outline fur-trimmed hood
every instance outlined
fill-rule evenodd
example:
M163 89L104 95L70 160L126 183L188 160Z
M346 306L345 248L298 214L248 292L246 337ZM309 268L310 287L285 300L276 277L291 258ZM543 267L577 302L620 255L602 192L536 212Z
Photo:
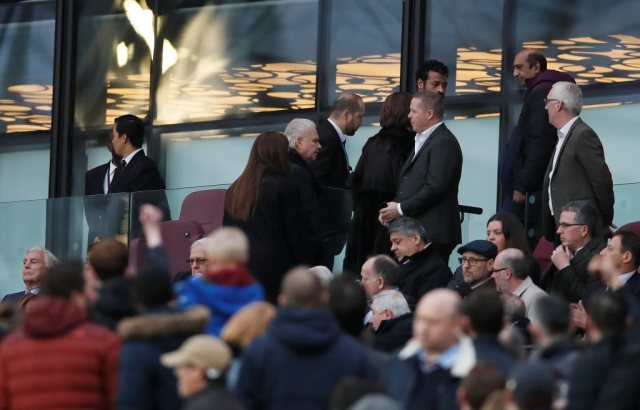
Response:
M209 310L203 306L195 306L184 311L170 308L148 312L138 316L121 320L117 327L117 332L122 340L135 339L161 338L174 336L195 334L203 332L210 316Z

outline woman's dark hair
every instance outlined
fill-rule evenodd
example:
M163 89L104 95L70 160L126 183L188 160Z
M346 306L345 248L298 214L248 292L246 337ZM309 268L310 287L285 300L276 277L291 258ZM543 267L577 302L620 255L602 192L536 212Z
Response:
M487 225L493 221L499 221L502 225L502 231L505 237L505 248L515 248L521 250L526 256L530 256L531 254L525 230L522 224L518 218L512 214L503 212L499 212L488 219Z
M387 97L385 100L381 111L380 122L381 127L386 128L409 128L409 121L408 116L410 109L410 104L412 97L410 94L403 92L395 92Z
M269 131L261 133L256 139L252 147L247 164L241 175L233 183L226 192L225 201L225 209L232 218L247 222L251 217L260 193L260 186L264 176L268 171L283 175L289 176L288 141L283 133Z

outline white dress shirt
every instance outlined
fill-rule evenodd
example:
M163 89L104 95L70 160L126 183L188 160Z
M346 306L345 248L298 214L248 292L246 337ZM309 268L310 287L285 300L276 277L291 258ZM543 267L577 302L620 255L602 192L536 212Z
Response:
M555 215L553 209L551 191L551 182L557 163L561 149L566 139L567 135L573 124L577 121L579 117L575 116L566 123L563 127L558 130L558 141L555 150L553 159L552 166L549 176L549 185L548 189L549 201L549 206L551 213L551 215Z
M424 131L415 135L414 140L415 140L414 147L413 159L414 159L427 140L434 131L438 127L444 123L442 120ZM397 206L398 213L402 216L404 216L399 202Z
M105 176L103 184L103 190L105 194L107 194L109 189L110 183L112 182L113 176L117 168L115 164L114 165L112 161L110 161L108 171L105 175Z

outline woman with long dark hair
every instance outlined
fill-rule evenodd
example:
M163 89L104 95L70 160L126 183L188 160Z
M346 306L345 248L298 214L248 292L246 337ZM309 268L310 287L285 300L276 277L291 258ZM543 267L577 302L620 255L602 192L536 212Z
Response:
M382 108L380 120L381 130L367 141L363 149L362 154L350 181L350 187L353 197L354 214L349 233L345 258L345 269L358 274L362 265L369 256L380 253L390 253L390 245L386 228L377 221L380 208L395 197L401 169L414 146L414 136L408 118L411 95L403 92L396 92L386 98Z
M487 223L487 239L496 245L498 252L508 248L515 248L520 250L527 256L531 256L531 251L529 247L526 233L524 228L518 218L512 214L501 212L490 217Z
M280 289L280 282L287 270L300 263L308 263L311 258L309 254L311 250L306 242L299 193L289 176L288 141L283 134L276 132L263 132L256 139L251 150L247 165L242 173L227 190L225 201L224 226L237 226L249 237L249 271L263 284L267 301L275 303Z

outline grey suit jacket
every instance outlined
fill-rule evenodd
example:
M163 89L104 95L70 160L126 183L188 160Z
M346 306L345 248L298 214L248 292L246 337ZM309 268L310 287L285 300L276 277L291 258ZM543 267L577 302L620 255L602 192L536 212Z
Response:
M400 203L404 215L418 219L424 226L431 241L436 244L458 244L461 240L461 236L458 201L457 196L463 160L459 142L443 123L435 129L415 156L411 153L404 165L401 174L398 190L395 201Z
M596 204L603 220L602 235L613 220L613 212L614 198L612 177L604 157L604 150L601 142L595 132L579 118L571 128L562 146L552 178L550 178L555 150L548 165L545 175L543 192L544 230L547 239L554 237L562 206L571 201L578 200L593 200ZM554 214L552 219L549 207L549 185L551 189L551 194Z

